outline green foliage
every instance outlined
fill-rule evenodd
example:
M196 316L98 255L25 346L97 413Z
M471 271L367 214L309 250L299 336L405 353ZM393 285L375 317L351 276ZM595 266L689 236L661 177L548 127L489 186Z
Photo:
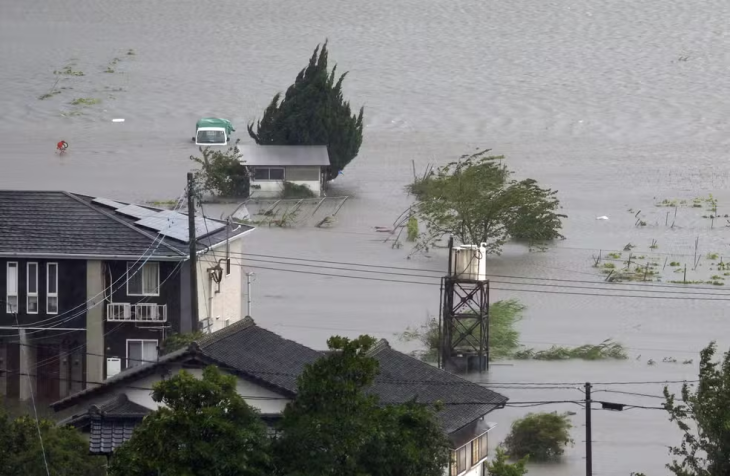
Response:
M269 443L265 428L257 411L248 406L236 390L236 377L221 373L215 366L204 369L202 379L198 379L186 371L182 371L173 377L155 384L153 395L154 400L165 405L145 418L135 431L131 439L115 450L109 469L110 476L210 476L224 475L261 476L271 474L270 468Z
M487 468L489 476L523 476L528 473L526 466L528 457L523 458L514 463L509 463L510 458L502 447L498 445L495 456L489 463Z
M376 341L368 335L352 340L333 336L328 342L331 353L306 367L298 380L298 395L285 409L280 426L280 435L274 443L274 453L278 471L282 476L359 475L382 476L402 475L441 476L448 461L448 444L431 408L414 402L408 404L381 406L375 396L367 394L365 390L372 383L378 372L378 362L367 354Z
M622 253L614 252L607 254L607 258L612 259L619 259L622 257Z
M425 223L428 231L421 246L427 248L447 234L453 234L461 243L474 244L485 243L488 253L500 253L504 243L510 239L535 245L563 238L559 232L564 216L556 211L561 207L554 190L540 188L535 180L529 179L518 181L511 178L512 174L502 162L503 157L488 156L489 149L474 154L462 156L459 161L451 163L429 174L409 190L416 195L417 201L414 208L421 221Z
M675 476L713 476L730 474L730 352L724 354L721 362L715 362L716 345L713 341L709 346L702 350L700 359L699 382L695 388L687 384L683 384L680 401L665 386L664 393L666 401L665 406L672 422L676 423L683 434L681 446L670 448L670 454L679 458L667 466Z
M406 225L407 231L407 241L413 242L417 240L419 234L418 221L416 217L412 215L409 218Z
M506 451L512 456L521 458L529 456L531 460L544 461L556 458L563 454L565 445L572 445L573 441L570 437L570 430L572 426L568 414L553 413L530 413L525 417L513 422L511 431L504 442Z
M534 349L524 349L514 353L512 357L515 359L524 360L528 359L537 360L562 360L575 359L592 360L615 359L622 360L628 358L625 347L622 344L614 342L610 339L608 339L597 345L592 345L588 344L572 348L554 345L550 349L538 351Z
M221 197L249 197L250 179L246 168L241 162L242 155L236 147L230 147L225 151L208 147L204 148L200 147L202 158L191 156L191 160L201 165L200 169L195 172L195 179L200 189Z
M280 93L276 94L264 112L262 119L257 122L255 132L253 123L248 125L248 133L259 145L327 145L331 164L326 176L327 180L332 180L357 156L362 142L363 126L363 109L356 115L351 112L350 104L343 99L342 85L347 73L337 78L336 66L328 73L328 51L326 41L321 49L317 46L306 68L299 73L293 85L288 88L282 101Z
M489 321L490 337L490 359L494 360L502 358L509 358L519 346L519 333L515 328L515 324L521 319L526 306L514 299L493 302L490 306L490 317ZM419 340L427 350L425 360L436 361L439 345L439 324L435 318L429 318L424 324L416 328L408 328L398 337L403 341L408 341ZM479 342L480 332L478 327L462 346L470 348L470 342ZM463 320L465 327L470 327L473 321L467 319Z
M180 334L172 334L163 341L160 346L160 355L164 355L179 349L186 347L193 342L201 339L206 335L201 331L193 331L195 332Z
M314 193L308 186L304 185L295 184L288 181L283 181L283 188L280 197L287 199L303 199L316 197Z
M715 260L719 258L719 254L718 253L710 252L711 253L707 253L706 258L710 260Z
M73 65L67 65L61 70L54 70L53 74L57 75L74 76L84 76L84 73L81 71L77 71L73 69Z
M11 420L0 409L0 476L33 475L45 475L44 451L50 474L57 475L100 476L105 475L106 458L90 456L88 443L75 428L57 426L54 421L42 419L37 424L35 419L28 415ZM38 431L38 425L43 439L43 450L41 446Z
M97 98L77 98L72 100L70 104L77 106L89 106L98 104L102 101L101 100Z

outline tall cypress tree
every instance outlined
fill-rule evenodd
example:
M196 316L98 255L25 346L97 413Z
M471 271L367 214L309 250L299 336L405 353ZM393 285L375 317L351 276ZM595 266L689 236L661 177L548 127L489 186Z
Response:
M327 66L328 60L327 41L321 48L317 45L307 67L298 74L294 84L289 87L282 101L280 92L276 94L258 122L248 125L249 135L260 145L327 145L331 164L326 176L327 181L336 178L341 170L357 156L362 142L363 124L363 107L357 115L352 113L349 102L343 100L342 85L347 73L336 78L336 65L330 73Z

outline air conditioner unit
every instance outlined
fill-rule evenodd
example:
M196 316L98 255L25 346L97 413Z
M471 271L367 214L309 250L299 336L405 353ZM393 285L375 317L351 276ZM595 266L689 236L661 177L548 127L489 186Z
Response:
M106 358L106 379L110 378L116 375L121 372L121 359L114 357L112 358Z
M452 251L452 276L458 279L474 280L479 281L486 281L486 243L479 246L475 245L467 245L455 246Z

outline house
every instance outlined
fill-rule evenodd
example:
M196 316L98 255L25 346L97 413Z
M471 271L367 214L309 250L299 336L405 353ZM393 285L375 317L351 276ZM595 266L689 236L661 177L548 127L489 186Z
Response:
M278 197L283 190L284 182L290 182L294 184L306 186L318 197L323 193L324 173L330 164L327 146L312 146L238 145L242 156L241 161L248 169L251 180L251 197Z
M197 270L190 270L187 214L60 191L0 191L0 395L27 400L33 392L38 400L51 402L77 392L120 371L157 358L158 344L170 333L186 332L203 327L214 331L241 318L241 270L225 261L229 253L241 253L242 238L252 227L197 217L196 222ZM190 305L190 272L196 272L198 287L198 323Z
M157 382L184 369L200 377L205 366L214 365L237 377L237 392L253 407L257 408L267 423L275 422L285 407L297 394L297 378L306 366L327 354L283 338L256 325L249 316L235 324L209 335L185 348L160 357L158 361L141 365L120 373L98 386L88 388L52 404L62 423L72 425L89 434L91 452L97 454L109 454L112 449L128 439L130 430L145 412L151 412L160 406L151 399L151 388ZM380 373L368 391L377 395L383 404L398 404L414 400L426 403L444 402L444 409L437 414L443 429L451 441L453 450L451 466L445 472L446 476L481 475L488 450L488 432L494 427L483 419L488 413L503 406L508 398L393 349L382 339L369 353L379 362Z

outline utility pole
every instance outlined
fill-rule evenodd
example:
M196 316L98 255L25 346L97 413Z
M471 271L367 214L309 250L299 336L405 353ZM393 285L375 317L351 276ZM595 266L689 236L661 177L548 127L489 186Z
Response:
M592 385L588 382L585 383L585 399L586 421L586 476L592 476L592 440L591 442L592 434L591 409L591 391Z
M251 293L252 285L251 277L254 275L250 272L246 272L247 282L247 317L251 317L252 301Z
M197 284L197 239L195 229L195 205L194 201L195 187L193 173L187 173L187 201L188 215L189 237L190 288L190 298L192 327L191 332L199 331L198 287Z

